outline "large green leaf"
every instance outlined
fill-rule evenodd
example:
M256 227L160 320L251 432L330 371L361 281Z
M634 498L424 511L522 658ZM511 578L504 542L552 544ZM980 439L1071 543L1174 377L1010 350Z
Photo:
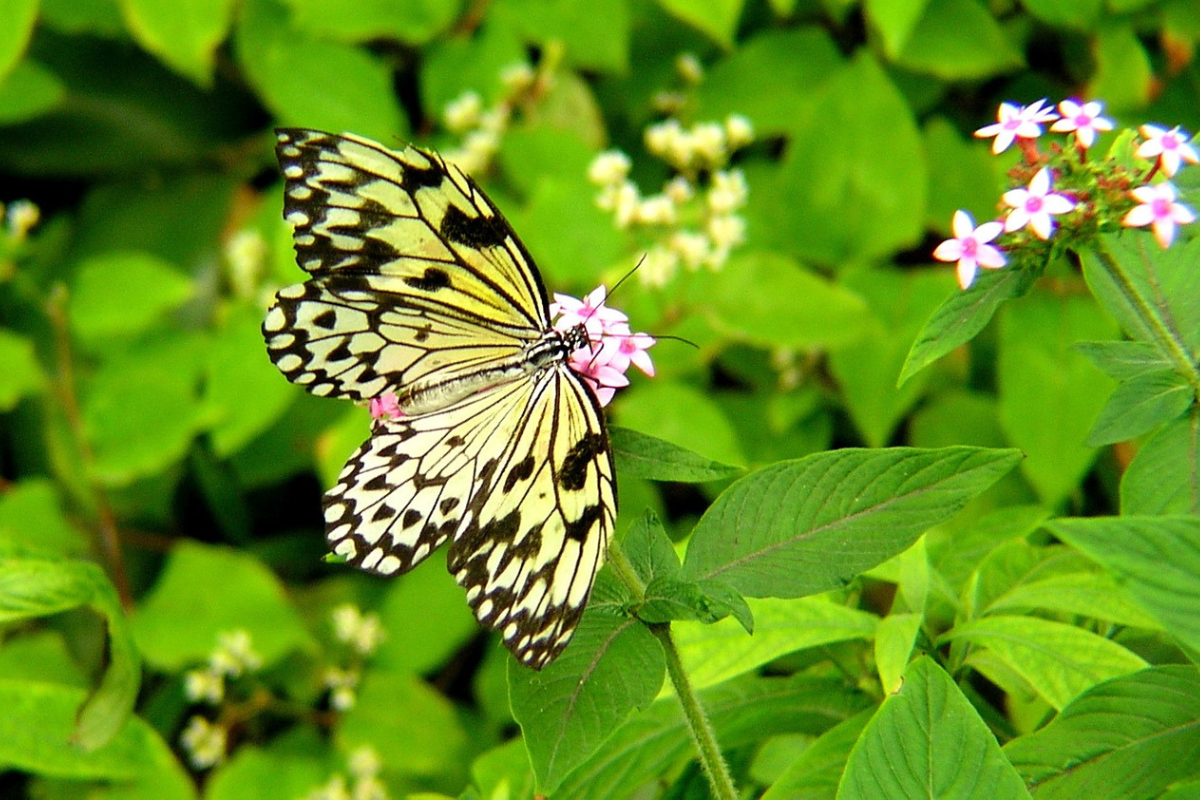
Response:
M635 430L613 426L609 428L610 437L619 472L625 477L638 477L665 481L698 482L717 480L734 476L742 470L703 457L675 444Z
M1144 443L1122 477L1120 492L1122 513L1126 515L1181 514L1200 515L1200 410L1193 409L1190 413L1163 427Z
M1091 800L1122 800L1133 797L1158 797L1171 784L1196 776L1200 755L1200 680L1194 667L1165 666L1148 669L1101 683L1073 701L1046 727L1009 742L1004 752L1034 789L1041 800L1071 800L1085 796Z
M4 80L11 72L21 58L33 32L38 10L38 0L0 0L0 18L5 22L0 28L0 81Z
M954 446L939 450L896 448L880 450L841 450L773 464L737 481L718 497L697 525L684 564L684 577L695 579L717 578L751 597L798 597L842 586L856 575L907 549L924 530L951 516L1020 462L1019 452Z
M945 672L927 656L910 663L900 689L885 700L851 752L837 798L944 797L989 799L1029 797L1020 776L1005 758L995 738L971 704Z
M233 0L120 0L127 27L141 45L174 69L204 87L211 86L215 50L227 34L234 8Z

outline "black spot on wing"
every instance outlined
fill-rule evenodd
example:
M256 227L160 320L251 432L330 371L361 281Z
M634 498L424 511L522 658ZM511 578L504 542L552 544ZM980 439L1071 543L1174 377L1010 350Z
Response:
M434 292L451 286L450 276L446 271L435 267L428 267L421 277L408 277L404 278L405 283L421 291Z
M589 532L604 513L600 505L593 504L586 507L580 517L573 521L569 521L566 526L565 533L566 538L581 543L585 541Z
M327 330L333 330L337 324L337 314L335 310L331 308L326 310L312 318L312 324L317 327Z
M518 481L527 480L532 476L535 462L532 453L524 459L510 470L505 480L503 489L505 493L511 492Z
M443 499L439 505L439 509L443 515L448 515L458 506L460 502L458 498L451 497L449 498Z
M452 205L447 208L440 226L440 234L448 241L477 249L503 245L510 234L507 225L499 217L470 217L457 207Z
M419 511L410 508L405 513L402 522L402 527L407 529L415 525L420 521L422 516Z
M441 186L447 178L446 173L432 162L429 167L422 168L407 163L404 168L404 188L411 192L415 192L422 188L428 188L435 189Z
M578 491L584 488L587 478L589 465L595 460L597 456L605 451L604 437L597 433L589 433L577 442L568 453L561 465L558 478L559 484L566 491Z

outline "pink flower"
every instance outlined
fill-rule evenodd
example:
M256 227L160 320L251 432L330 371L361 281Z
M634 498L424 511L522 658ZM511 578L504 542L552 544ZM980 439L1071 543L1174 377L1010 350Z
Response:
M1174 239L1176 224L1188 224L1196 219L1195 213L1188 207L1180 203L1176 203L1176 189L1169 183L1163 182L1158 184L1142 186L1132 190L1131 194L1140 203L1126 214L1122 221L1124 225L1131 227L1141 227L1151 225L1156 239L1162 248L1168 248Z
M606 289L601 285L586 296L582 301L568 295L556 294L550 309L555 330L566 332L583 325L588 333L589 343L571 354L568 364L571 369L584 378L602 405L608 405L617 389L629 385L629 380L625 375L631 364L649 376L654 376L654 367L647 351L657 341L647 334L631 332L626 315L605 305Z
M624 331L628 331L627 323L628 317L622 312L609 308L605 304L607 293L606 287L601 285L588 294L582 301L572 296L556 293L554 302L549 306L551 317L558 317L554 322L554 328L563 331L569 330L583 324L594 338L609 333L617 326L625 325Z
M398 418L404 415L398 404L397 396L392 391L387 391L383 395L371 399L369 403L370 414L373 420Z
M1098 132L1107 132L1113 129L1113 122L1101 116L1102 104L1095 101L1080 104L1068 99L1059 103L1058 108L1063 116L1050 127L1053 132L1074 132L1078 143L1083 148L1090 148L1095 141Z
M1021 107L1010 103L1002 103L998 110L998 122L976 130L974 135L979 138L995 137L992 147L993 154L998 154L1006 150L1017 137L1031 139L1039 137L1042 133L1041 124L1058 119L1058 115L1053 110L1042 108L1046 100L1042 99L1028 106Z
M1194 164L1200 163L1200 156L1188 142L1191 137L1177 126L1169 131L1156 125L1144 124L1138 129L1146 139L1138 148L1134 155L1143 158L1157 158L1161 169L1167 177L1173 177L1183 161Z
M1003 201L1012 208L1005 219L1005 232L1012 232L1029 225L1037 236L1044 240L1049 238L1053 231L1054 223L1051 216L1065 213L1072 210L1076 204L1068 197L1050 192L1052 186L1050 169L1043 167L1035 175L1027 188L1014 189L1004 193Z
M978 267L994 269L1004 266L1006 261L999 249L991 245L987 244L1003 231L1003 225L996 221L989 221L975 228L972 217L966 211L958 210L954 215L952 228L955 238L943 241L935 250L933 254L936 259L947 262L957 261L957 276L961 288L966 289L973 283Z

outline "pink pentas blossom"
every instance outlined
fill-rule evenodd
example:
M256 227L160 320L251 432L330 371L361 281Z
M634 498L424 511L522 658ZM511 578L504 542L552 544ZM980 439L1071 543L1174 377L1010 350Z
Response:
M376 420L383 419L391 419L403 416L403 413L398 404L397 396L392 391L387 391L383 395L373 398L369 402L369 408L372 419Z
M1008 149L1016 138L1034 139L1042 134L1041 125L1060 118L1052 109L1044 108L1046 100L1042 99L1025 107L1006 102L1001 104L998 110L998 122L983 127L975 131L974 135L979 138L995 137L992 146L993 153L998 154Z
M1069 212L1075 208L1075 201L1063 195L1052 192L1052 178L1050 168L1043 167L1034 176L1027 188L1014 189L1004 193L1003 200L1011 209L1005 220L1005 231L1010 232L1016 231L1028 225L1038 237L1044 240L1049 238L1053 231L1054 223L1052 216Z
M933 255L936 259L947 262L957 262L957 276L961 288L966 289L973 283L978 267L993 269L1003 267L1007 262L1000 250L988 243L1003 231L1003 225L996 221L990 221L976 227L972 218L966 211L958 210L954 215L952 227L955 238L943 241L934 251Z
M1122 223L1128 227L1137 227L1151 226L1155 237L1161 247L1166 248L1173 242L1177 224L1188 224L1196 220L1196 215L1188 206L1176 202L1176 190L1169 182L1162 182L1157 184L1142 186L1132 190L1131 194L1139 203L1124 216Z
M632 364L649 376L654 376L654 367L647 350L655 344L655 339L647 334L631 332L626 315L605 305L606 289L602 285L581 300L568 295L556 294L555 301L550 307L554 328L565 333L583 325L588 334L589 343L572 353L568 363L569 367L583 378L593 390L602 405L608 405L617 389L628 385L629 381L625 374Z
M1190 136L1178 126L1170 130L1151 124L1140 125L1139 131L1146 139L1136 150L1135 155L1142 158L1157 159L1162 172L1168 177L1173 177L1184 161L1193 164L1200 163L1200 154L1189 144Z
M1101 116L1103 108L1101 103L1096 101L1081 103L1069 99L1061 101L1057 106L1062 117L1053 124L1050 129L1055 132L1074 132L1079 146L1086 149L1093 145L1099 132L1105 132L1113 130L1113 121Z

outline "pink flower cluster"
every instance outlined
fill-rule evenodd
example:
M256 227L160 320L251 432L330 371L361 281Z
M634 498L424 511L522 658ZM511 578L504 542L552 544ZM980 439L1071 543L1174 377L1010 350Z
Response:
M569 366L585 380L595 393L602 406L606 406L612 399L617 389L629 385L629 380L625 375L631 364L648 376L654 376L654 367L647 350L657 342L649 334L631 332L626 314L605 306L608 291L602 284L581 300L568 295L556 294L550 309L554 329L567 332L582 324L588 332L590 344L575 351L570 357Z
M570 355L569 367L583 377L603 407L609 404L618 389L628 385L629 381L625 374L632 364L649 377L654 375L654 367L647 350L657 342L647 333L632 333L625 314L605 305L608 290L601 285L581 300L568 295L555 294L555 301L549 305L553 328L564 333L583 324L591 342ZM404 416L395 393L388 391L368 402L372 419L391 419Z
M955 212L952 227L954 238L942 242L932 253L937 260L956 263L958 282L964 290L972 284L979 268L998 269L1007 263L1003 249L990 243L1003 233L1014 233L1027 227L1038 239L1047 240L1053 235L1057 218L1080 207L1077 192L1054 192L1054 184L1063 171L1053 166L1054 160L1039 155L1033 142L1043 134L1043 125L1051 123L1050 131L1073 134L1081 160L1100 134L1113 130L1113 123L1103 116L1100 102L1061 101L1056 110L1046 107L1044 99L1027 106L1005 103L1000 104L997 122L978 129L974 136L993 139L992 153L1000 154L1017 141L1031 166L1043 164L1026 187L1005 191L1002 200L1008 208L1002 220L989 221L977 226L965 210ZM1140 179L1145 184L1128 191L1125 204L1132 198L1137 203L1122 215L1120 223L1128 227L1151 227L1158 243L1165 249L1173 242L1177 225L1195 221L1195 212L1177 201L1177 190L1168 182L1149 183L1158 171L1170 179L1184 163L1200 164L1200 158L1187 133L1177 127L1169 130L1149 123L1138 128L1143 138L1134 155L1155 162Z

